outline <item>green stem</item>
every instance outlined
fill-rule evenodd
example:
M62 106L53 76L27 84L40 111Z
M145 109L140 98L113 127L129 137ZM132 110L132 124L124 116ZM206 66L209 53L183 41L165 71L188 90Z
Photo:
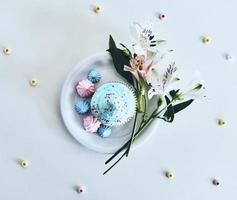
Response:
M142 121L139 128L142 126L145 121L145 117L147 113L146 114L147 110L147 98L148 97L144 96L144 111Z
M114 167L126 154L126 152L124 152L120 158L110 167L102 174L104 175Z
M177 99L172 99L168 105L167 105L163 108L157 113L155 113L154 117L156 117L156 118L166 109Z
M135 134L134 139L141 133L143 132L143 131L155 118L150 117L144 126ZM103 174L104 175L114 167L126 154L127 152L126 150L113 165L110 165L112 166L108 168ZM126 144L125 147L121 149L121 151L119 151L116 155L111 157L107 162L106 160L106 164L110 161L119 153L127 146Z
M172 103L175 99L172 100L172 101L158 112L159 106L156 108L150 116L148 120L145 123L145 124L140 127L138 131L134 133L134 137L132 141L130 140L127 142L118 150L104 163L107 164L114 158L124 149L129 145L130 145L130 142L132 142L147 128L153 121L155 119L170 105L172 104ZM117 161L102 174L105 174L113 168L126 154L128 150L128 148Z
M112 160L114 159L112 158L114 158L125 148L126 148L130 141L131 140L127 141L122 147L119 148L121 149L119 149L104 163L107 164ZM144 126L146 125L146 123L141 127L139 129L135 134L135 139L138 135L139 134L140 134L139 130ZM151 116L152 116L157 112L158 108L157 106L157 110L156 108L150 117L147 121L150 120Z
M136 111L134 122L132 133L129 144L128 148L126 152L126 158L128 155L130 150L134 137L136 129L137 119L137 115L138 115Z
M119 149L104 163L107 164L117 156L122 150L126 148L130 141L130 140L128 141ZM134 138L135 140L138 136L147 125L148 122L149 124L152 119L152 118L151 116L141 128L139 128L139 130L135 133ZM153 114L153 116L155 112L154 110Z

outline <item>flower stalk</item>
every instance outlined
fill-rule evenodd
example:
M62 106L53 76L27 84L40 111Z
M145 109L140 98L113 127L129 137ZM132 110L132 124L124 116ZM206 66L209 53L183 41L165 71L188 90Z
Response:
M155 119L160 119L166 122L173 122L175 114L186 108L193 102L192 98L185 101L187 94L192 94L203 89L203 85L199 83L192 88L191 92L184 92L185 90L171 88L170 85L180 79L173 75L178 71L174 61L168 65L164 73L154 73L154 59L157 53L156 49L159 43L155 43L153 39L155 37L150 29L143 28L139 23L138 28L142 32L138 33L139 37L142 42L141 48L145 53L140 55L136 52L132 53L125 45L121 44L124 49L118 49L111 35L110 38L108 51L110 52L117 72L130 83L136 92L137 102L137 110L135 115L130 139L113 154L105 163L106 165L116 158L118 158L103 174L108 173L112 168L118 164L121 159L128 156L131 150L132 145L141 134L153 123ZM156 107L150 115L148 111L151 105L150 99L155 97L156 95L157 101ZM134 46L138 47L139 43ZM152 54L152 58L148 56Z

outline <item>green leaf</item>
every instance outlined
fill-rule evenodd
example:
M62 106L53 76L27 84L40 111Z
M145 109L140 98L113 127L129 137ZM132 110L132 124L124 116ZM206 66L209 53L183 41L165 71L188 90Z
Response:
M174 106L173 107L174 113L177 113L182 110L189 106L189 105L195 100L191 99L190 100L177 104Z
M118 73L124 78L133 86L134 86L134 82L132 76L129 72L124 71L124 65L130 66L128 65L130 65L129 61L130 59L121 49L117 48L115 43L111 35L110 34L109 45L109 49L106 51L109 51L112 57L115 68Z
M130 59L132 58L132 53L131 52L124 44L120 43L121 46L124 47L124 51L123 49L124 53L126 50L128 54Z
M165 40L157 40L158 45L159 44L167 41Z
M165 111L164 116L166 119L165 121L170 122L172 122L174 119L174 109L172 105L173 104L169 104L171 103L170 99L166 96L165 95L166 104L170 106L167 107L166 113Z
M171 90L169 93L172 98L173 98L177 95L176 94L175 90Z
M179 90L171 90L169 93L170 95L173 99L176 98L177 94L178 94Z

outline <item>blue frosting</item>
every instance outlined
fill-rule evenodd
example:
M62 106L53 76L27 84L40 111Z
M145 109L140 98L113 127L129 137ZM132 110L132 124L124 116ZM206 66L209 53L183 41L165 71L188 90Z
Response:
M103 138L109 137L111 135L112 131L111 127L106 126L102 124L101 124L98 130L97 131L98 135L102 137Z
M101 74L97 71L92 69L88 74L87 76L88 80L90 80L93 84L94 82L94 84L99 82L101 79Z
M135 113L136 107L136 98L133 92L129 87L122 83L117 83L113 82L115 83L107 83L103 85L99 88L97 90L94 94L91 101L91 108L92 114L96 116L103 124L111 127L121 125L125 123L133 117Z
M90 104L87 100L81 99L79 99L75 105L75 110L80 114L84 114L88 112L90 108Z

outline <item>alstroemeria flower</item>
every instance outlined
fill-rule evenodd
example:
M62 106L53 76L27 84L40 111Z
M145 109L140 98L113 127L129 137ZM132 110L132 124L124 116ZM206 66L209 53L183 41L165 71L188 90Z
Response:
M147 82L150 88L149 87L148 94L148 98L150 99L155 95L161 95L163 96L167 94L170 90L174 89L174 83L178 81L180 79L175 75L177 71L177 68L174 62L170 64L162 74L161 69L158 71L155 69L154 68L148 76Z
M124 71L127 71L131 73L138 82L140 81L140 75L145 81L147 78L147 76L151 69L152 64L152 60L150 59L148 59L148 61L144 55L139 55L141 56L136 56L130 60L130 66L124 66Z
M131 34L134 40L132 45L134 49L134 52L139 55L144 55L149 56L146 54L156 54L158 51L158 44L165 40L159 40L154 34L152 29L152 25L151 23L143 24L137 23L133 23L133 26L131 26Z
M204 85L205 85L204 81L202 80L199 72L197 70L196 73L195 71L191 80L188 84L186 82L186 86L182 88L183 87L179 87L181 88L181 97L183 97L185 99L201 99L205 97L206 97L206 89Z
M207 96L205 95L206 91L203 82L200 77L200 73L196 72L194 73L193 77L189 83L188 84L181 81L177 74L177 69L175 65L175 63L171 63L164 73L160 73L154 69L155 70L152 70L148 77L147 81L150 87L148 91L148 98L151 99L151 98L156 95L161 96L169 95L170 90L179 90L179 98L182 99L200 99Z

